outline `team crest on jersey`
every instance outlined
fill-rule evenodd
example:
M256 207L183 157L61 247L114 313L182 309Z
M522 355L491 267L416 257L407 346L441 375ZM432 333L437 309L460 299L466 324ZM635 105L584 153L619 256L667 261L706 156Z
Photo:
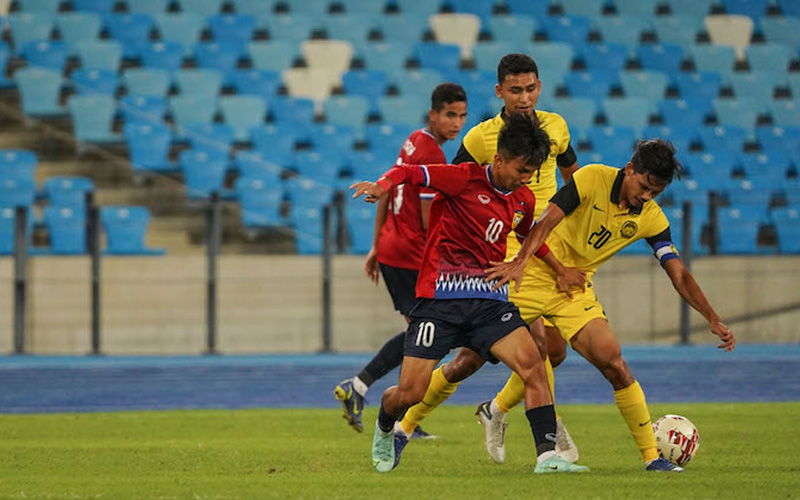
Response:
M518 211L515 211L513 220L512 225L512 229L515 229L522 220L524 217L524 212L520 210L516 210Z
M478 194L478 198L481 203L483 204L487 204L491 202L491 198L488 196L484 194Z
M620 233L623 238L628 239L632 238L636 233L638 229L638 225L633 221L628 221L623 224L621 228Z

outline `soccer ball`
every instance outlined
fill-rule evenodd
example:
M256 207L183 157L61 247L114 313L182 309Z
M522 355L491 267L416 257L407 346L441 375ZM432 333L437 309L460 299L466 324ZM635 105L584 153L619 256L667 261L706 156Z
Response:
M653 427L660 456L678 466L682 466L688 463L696 454L699 448L699 435L695 426L686 418L682 416L669 414L655 421Z

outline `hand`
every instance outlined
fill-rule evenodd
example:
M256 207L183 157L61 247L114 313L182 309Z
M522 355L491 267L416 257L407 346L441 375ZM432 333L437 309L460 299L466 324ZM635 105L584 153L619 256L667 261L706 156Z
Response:
M562 267L562 268L557 275L557 283L559 290L567 295L570 299L573 298L570 288L580 288L582 292L585 292L586 273L575 268L567 267Z
M377 286L379 282L380 277L379 266L377 259L377 251L375 247L372 247L368 253L365 262L364 266L364 270L367 275L373 283Z
M384 188L380 185L376 183L367 181L364 181L351 185L349 189L355 189L355 192L351 198L358 198L361 194L365 194L365 201L372 203L377 202L385 192Z
M493 286L492 291L496 290L506 283L513 280L515 284L514 288L517 293L524 275L525 262L518 258L515 258L507 262L501 262L491 261L488 263L492 266L483 271L487 274L484 281L488 282L497 279L497 283Z
M721 339L722 343L717 346L719 348L724 348L724 351L732 351L737 343L731 330L720 320L717 320L710 323L710 330Z

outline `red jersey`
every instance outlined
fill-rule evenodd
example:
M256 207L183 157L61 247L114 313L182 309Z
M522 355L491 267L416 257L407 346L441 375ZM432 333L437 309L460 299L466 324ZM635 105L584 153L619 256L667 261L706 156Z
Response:
M484 282L485 270L491 261L503 261L506 254L506 237L513 229L519 238L524 238L535 223L534 213L535 197L529 189L519 189L509 192L491 182L491 165L481 166L475 163L465 163L460 165L409 165L394 168L384 175L395 184L411 184L433 187L439 194L432 204L428 238L416 290L418 298L451 299L481 298L508 301L508 284L492 292L493 282ZM544 245L536 255L543 256L548 252ZM379 184L386 185L387 180L378 180Z
M433 199L436 191L409 184L392 185L387 217L381 229L377 252L377 258L380 263L399 268L419 270L422 260L426 237L426 232L423 226L419 199ZM412 133L402 146L395 165L441 164L446 162L445 155L433 135L425 128Z

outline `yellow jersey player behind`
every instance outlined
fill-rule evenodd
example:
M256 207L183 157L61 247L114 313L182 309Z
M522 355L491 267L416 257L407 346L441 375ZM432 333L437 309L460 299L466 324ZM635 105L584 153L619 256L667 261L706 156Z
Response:
M723 323L688 270L683 264L671 240L668 220L654 200L682 169L669 142L657 139L638 143L631 161L622 169L601 165L585 165L550 201L515 260L496 264L487 271L487 279L501 278L499 284L514 279L516 288L527 290L514 300L525 320L542 315L552 322L570 345L601 372L613 387L615 401L642 455L647 471L681 472L682 469L659 457L644 393L622 357L619 344L594 293L591 278L597 268L624 247L640 239L647 240L678 293L708 321L711 332L720 338L719 348L730 351L735 347L735 336ZM531 256L546 239L551 251L564 266L575 267L586 273L587 281L583 290L575 292L571 299L559 293L552 271L535 259L528 263ZM510 409L523 400L524 385L513 376L491 404L493 418L501 418L501 409ZM495 436L493 446L503 446L503 432Z
M538 218L546 206L546 202L557 192L557 172L567 182L578 169L576 155L570 143L570 134L565 120L558 114L535 109L542 87L537 66L534 60L526 54L512 53L501 58L497 68L497 82L495 92L498 98L503 100L504 106L499 114L478 124L468 131L457 154L452 163L474 162L483 165L492 163L497 152L497 142L500 131L505 125L511 113L535 114L541 128L550 136L551 146L548 157L527 184L538 200L534 215ZM463 379L459 377L459 373L474 373L484 362L476 353L465 349L456 358L441 366L433 373L429 390L422 403L410 409L399 425L407 435L413 431L419 422L423 419L440 403L452 394ZM542 355L550 389L553 394L554 381L552 369L563 361L566 356L566 344L556 329L550 324L528 319L532 334ZM578 452L560 418L557 418L557 450L567 461L574 462L579 458ZM510 259L517 254L520 248L518 240L512 236L507 239L507 255ZM477 413L480 423L490 432L492 424L486 414L487 410L480 405ZM512 292L508 299L516 303L516 294ZM496 454L495 460L502 463L505 458Z

